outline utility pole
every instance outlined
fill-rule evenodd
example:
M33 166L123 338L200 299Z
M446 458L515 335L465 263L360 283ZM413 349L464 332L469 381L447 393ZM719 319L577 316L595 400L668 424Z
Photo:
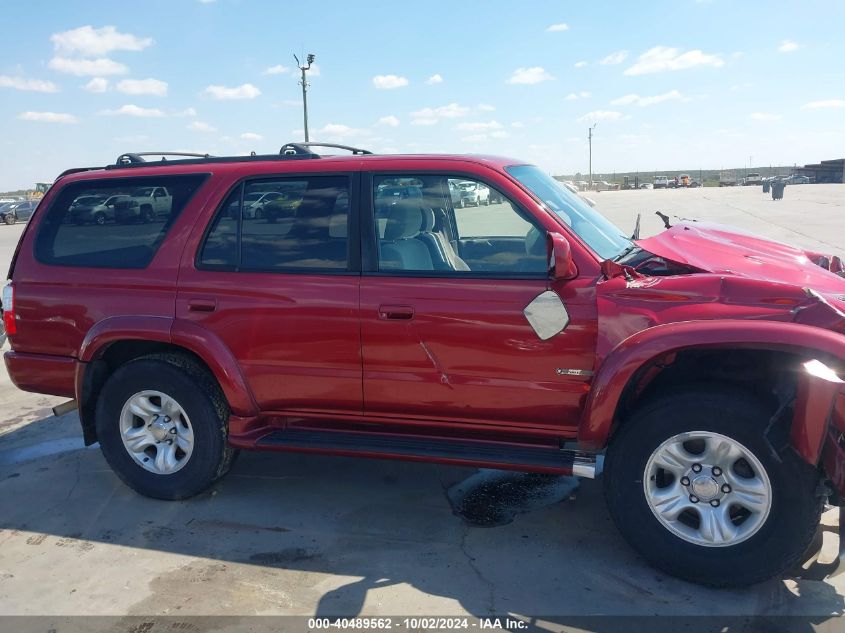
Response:
M294 54L294 57L301 72L301 80L299 84L302 88L303 109L304 125L304 136L305 142L309 142L308 118L307 101L307 89L310 84L307 83L306 76L306 71L310 70L311 66L315 59L315 54L308 54L306 59L307 63L306 65L301 64L298 57Z
M593 186L592 163L592 141L593 131L597 125L595 122L594 125L588 129L589 156L589 189L592 190Z

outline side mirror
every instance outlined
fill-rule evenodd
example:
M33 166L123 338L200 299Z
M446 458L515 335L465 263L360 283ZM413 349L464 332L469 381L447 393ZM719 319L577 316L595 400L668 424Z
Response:
M570 244L564 236L558 233L551 232L547 234L547 249L550 277L555 280L568 280L577 277L577 268L572 257Z

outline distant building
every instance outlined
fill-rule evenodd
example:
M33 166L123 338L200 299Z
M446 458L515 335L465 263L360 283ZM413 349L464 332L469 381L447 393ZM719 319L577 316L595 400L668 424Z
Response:
M837 159L833 160L825 160L818 164L810 164L795 169L794 173L800 175L806 176L810 178L812 182L819 183L841 183L845 182L845 159Z

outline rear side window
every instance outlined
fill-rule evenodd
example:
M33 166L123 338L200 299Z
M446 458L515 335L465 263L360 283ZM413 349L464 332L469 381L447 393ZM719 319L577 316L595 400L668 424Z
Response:
M315 175L255 180L242 184L233 191L220 208L210 228L198 259L199 268L262 272L297 272L346 272L348 255L349 178L345 176Z
M186 205L205 179L203 175L115 179L75 183L64 188L42 218L35 241L35 258L42 263L51 265L102 268L141 269L149 264L172 226Z

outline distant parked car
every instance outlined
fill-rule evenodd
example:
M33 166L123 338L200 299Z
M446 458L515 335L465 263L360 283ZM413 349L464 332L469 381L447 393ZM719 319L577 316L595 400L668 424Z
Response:
M667 188L669 185L669 180L667 176L661 176L655 176L653 182L653 189Z
M91 223L102 225L109 221L114 221L115 217L114 207L117 202L122 199L128 200L128 196L123 195L103 196L88 195L79 197L73 201L69 208L69 220L75 224L82 225Z
M743 185L747 186L758 185L762 185L762 176L758 173L749 173L743 180Z
M14 202L5 204L0 212L0 216L5 223L9 225L15 224L18 220L27 221L31 217L39 201L24 201L22 202Z
M676 181L678 186L683 187L690 187L691 177L687 174L682 174L677 177Z
M639 188L642 189L647 190L653 189L656 187L651 183L644 183L640 184Z
M480 206L481 204L490 205L490 189L481 183L467 181L459 183L459 187L461 191L461 198L459 202L459 206L464 207L469 205L474 206Z
M701 182L697 180L691 180L688 186L691 188L697 188L702 186Z
M793 185L798 184L810 184L810 178L806 176L794 174L783 179L785 184Z

